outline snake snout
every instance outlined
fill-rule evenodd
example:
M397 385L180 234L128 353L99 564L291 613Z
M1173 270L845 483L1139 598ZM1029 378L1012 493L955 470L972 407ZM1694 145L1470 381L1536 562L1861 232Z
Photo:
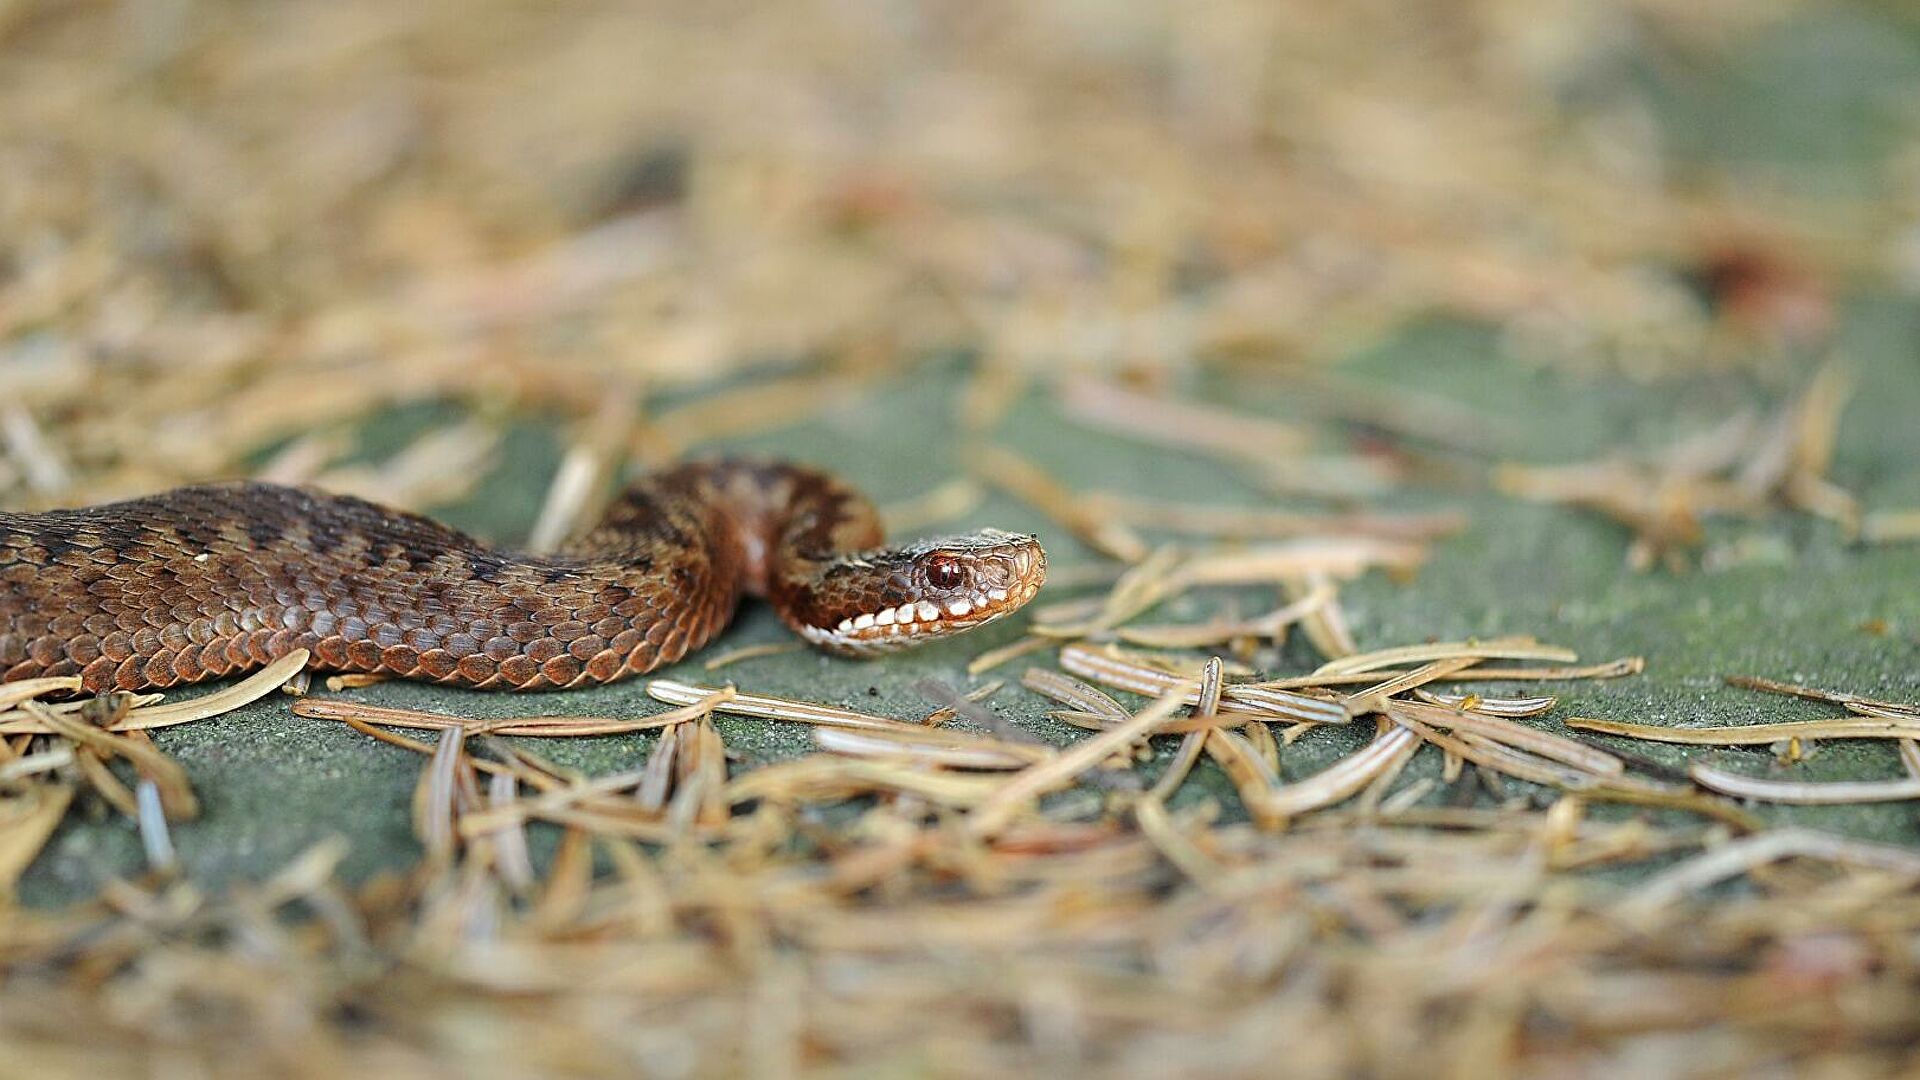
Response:
M1045 577L1045 555L1035 537L992 530L965 536L917 543L892 552L870 553L842 568L842 585L851 585L855 575L886 573L886 586L874 590L875 598L853 601L822 625L800 627L802 634L818 644L836 651L857 654L886 652L978 627L1016 611L1034 598Z

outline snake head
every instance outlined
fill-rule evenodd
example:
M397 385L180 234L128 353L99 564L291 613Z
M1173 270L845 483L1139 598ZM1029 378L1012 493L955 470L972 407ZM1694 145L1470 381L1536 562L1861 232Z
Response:
M917 541L901 546L842 558L827 569L815 594L816 618L798 627L803 636L827 650L860 655L893 651L981 626L1018 610L1035 596L1046 576L1046 556L1035 536L985 529L969 535Z

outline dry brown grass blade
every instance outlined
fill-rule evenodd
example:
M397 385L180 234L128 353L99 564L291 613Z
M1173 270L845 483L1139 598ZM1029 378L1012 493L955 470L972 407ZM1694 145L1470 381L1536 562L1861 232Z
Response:
M66 784L33 784L22 789L20 793L0 800L0 902L11 902L20 877L39 855L65 814L75 790Z
M1518 723L1497 714L1479 712L1475 710L1401 700L1390 702L1391 709L1431 725L1489 738L1504 744L1598 776L1617 776L1625 773L1625 763L1616 756L1583 743Z
M674 725L663 730L649 755L634 794L636 803L647 812L655 814L664 813L675 778L681 771L678 764L679 744L684 725Z
M1411 541L1429 541L1460 533L1468 524L1465 514L1454 512L1403 514L1359 511L1317 514L1273 511L1224 506L1184 504L1098 491L1081 496L1106 517L1136 527L1184 535L1224 539L1272 539L1306 536L1356 536Z
M610 482L638 421L642 395L636 387L613 387L587 420L579 437L567 451L553 477L527 542L528 551L551 552L597 515L610 487Z
M22 680L0 685L0 711L11 709L28 700L52 694L64 695L81 691L82 681L78 676L63 676Z
M1850 712L1860 715L1884 719L1907 720L1920 720L1920 705L1908 704L1895 704L1863 701L1849 702L1847 707Z
M75 762L75 751L73 746L64 743L33 753L9 758L0 764L0 783L11 783L44 773L61 770Z
M851 729L816 727L813 733L814 744L826 752L853 756L917 762L949 768L993 770L1020 769L1051 756L1049 752L1023 744L981 740L978 745L904 739L894 733L880 734Z
M341 716L342 722L361 734L373 739L429 758L435 753L437 744L411 739L383 729L351 715ZM526 779L513 765L497 762L475 759L472 764L479 771L492 775L504 773Z
M1451 709L1479 712L1502 717L1513 718L1537 716L1549 711L1558 704L1558 697L1544 696L1524 698L1492 698L1474 694L1448 694L1417 688L1413 695L1423 702Z
M357 720L366 723L425 730L459 729L467 732L528 737L571 737L625 733L669 727L695 718L732 699L734 692L730 686L704 692L680 707L646 717L624 719L604 717L555 715L478 719L404 708L370 705L347 700L306 698L292 705L293 714L312 719Z
M1321 597L1303 617L1302 627L1309 641L1322 657L1331 660L1351 656L1359 651L1344 612L1339 604L1337 588L1326 573L1313 571L1282 578L1282 588L1294 603L1307 603Z
M1251 725L1264 724L1274 718L1250 713L1228 711L1206 716L1192 716L1168 720L1158 734L1184 734L1222 729L1242 729ZM1104 711L1053 710L1048 712L1049 717L1085 730L1098 731L1109 730L1128 717L1124 710L1117 719ZM1316 726L1303 723L1303 728Z
M772 656L789 654L801 651L805 647L801 642L775 642L744 646L720 653L703 662L703 670L712 671L744 661Z
M1303 453L1310 447L1311 436L1295 426L1214 406L1142 393L1090 379L1074 378L1061 383L1061 400L1066 415L1085 424L1132 438L1212 454L1230 461L1262 463Z
M351 432L335 429L314 431L296 437L283 448L273 453L252 473L253 479L263 482L293 486L313 484L328 467L351 452L355 446Z
M1474 666L1479 663L1480 657L1452 657L1433 661L1413 670L1396 673L1370 687L1347 696L1344 701L1347 710L1356 715L1371 711L1380 711L1388 699Z
M1355 715L1345 702L1337 698L1295 693L1249 684L1235 684L1226 692L1233 710L1259 713L1270 719L1321 724L1341 724L1350 722Z
M1278 777L1280 769L1280 745L1274 736L1270 724L1263 722L1254 722L1242 726L1239 731L1263 761L1268 771Z
M486 809L460 817L458 828L461 835L474 836L492 832L514 822L535 819L557 820L560 813L584 803L633 788L647 776L643 769L615 773L539 792L529 798L523 798L513 803Z
M1481 453L1501 442L1484 413L1449 398L1401 385L1346 375L1336 369L1313 369L1304 372L1288 389L1315 412L1336 415L1342 422L1377 429L1405 438Z
M1445 642L1401 647L1357 654L1328 661L1315 671L1314 675L1343 675L1374 671L1406 663L1425 664L1443 660L1466 658L1478 660L1497 659L1572 663L1579 658L1569 650L1536 644L1531 638L1515 637L1485 641Z
M1004 680L992 680L963 693L941 679L927 678L914 681L913 690L937 707L923 720L924 726L936 728L961 718L987 732L992 738L1002 742L1044 747L1046 742L1018 724L1006 719L983 703L1005 686Z
M1393 788L1413 758L1408 756L1396 760L1393 767L1377 776L1361 793L1354 812L1364 819L1394 816L1405 812L1437 787L1439 783L1430 777L1422 777L1394 793Z
M1764 745L1791 739L1868 738L1898 739L1920 737L1920 718L1838 718L1827 720L1697 728L1676 728L1583 717L1568 717L1562 721L1568 728L1650 741L1679 744L1729 746L1742 745Z
M1629 657L1601 664L1578 666L1549 666L1526 668L1508 668L1477 666L1437 679L1446 682L1564 681L1619 678L1638 674L1644 670L1644 658ZM1404 674L1403 670L1380 670L1333 675L1316 674L1264 680L1246 685L1283 690L1368 684L1386 676ZM1522 701L1534 701L1540 699L1516 699Z
M679 773L675 789L667 805L666 820L677 831L684 832L694 826L713 828L724 824L730 815L726 789L726 749L723 741L712 725L710 717L704 716L689 729L689 735L678 758Z
M1904 767L1910 777L1920 778L1920 740L1912 739L1902 739L1896 744Z
M240 681L186 701L154 705L161 698L151 695L134 698L132 708L113 722L111 730L118 732L150 729L192 722L229 712L273 693L304 669L308 656L306 650L297 650ZM16 710L18 720L10 716L0 719L0 734L45 733L50 731L36 717ZM46 711L61 712L71 711L68 705L42 706Z
M21 464L21 473L29 486L41 495L58 495L71 487L71 471L30 411L17 401L0 410L0 437L12 459Z
M1167 860L1202 888L1207 888L1223 874L1223 868L1176 825L1167 810L1163 798L1157 794L1139 800L1133 807L1134 817L1142 833Z
M592 846L588 832L570 826L564 832L549 866L544 888L540 892L528 921L532 928L554 931L575 923L585 910L591 890L592 874Z
M1885 510L1865 513L1862 518L1859 531L1861 541L1870 544L1887 544L1920 541L1920 510Z
M733 805L762 800L786 804L854 798L877 793L900 793L919 797L946 807L976 807L1002 790L1006 780L1002 778L962 774L897 763L817 755L759 768L730 781L727 798Z
M1225 686L1223 661L1217 656L1207 658L1201 673L1194 705L1194 716L1211 716L1219 712Z
M973 478L961 477L936 486L907 501L882 507L882 518L889 536L912 536L937 526L963 518L975 511L984 500L986 493L981 484Z
M1850 393L1850 381L1838 363L1827 363L1800 393L1756 427L1737 415L1726 424L1685 440L1650 461L1636 461L1627 453L1573 466L1539 467L1504 464L1494 471L1495 486L1515 497L1587 507L1610 516L1636 533L1627 558L1633 568L1645 570L1660 561L1676 571L1686 569L1689 551L1705 542L1702 520L1717 516L1758 514L1777 502L1837 522L1852 535L1863 531L1857 500L1826 477L1841 413Z
M1219 621L1206 624L1128 625L1117 628L1116 633L1121 640L1134 644L1163 649L1199 649L1247 638L1265 638L1280 642L1289 628L1296 623L1313 620L1335 601L1336 594L1330 583L1323 582L1300 599L1265 614L1244 619Z
M1198 683L1116 657L1105 651L1076 643L1061 650L1061 666L1075 675L1144 696L1159 696L1185 686L1186 702L1198 703ZM1340 724L1350 722L1351 715L1342 703L1293 692L1235 683L1223 691L1225 697L1240 711L1255 712L1290 721Z
M818 704L768 696L744 694L734 692L715 701L711 709L731 715L881 731L903 731L911 734L927 731L923 726ZM653 679L647 685L647 693L655 698L672 704L688 706L723 693L732 688L717 689L686 684L664 679Z
M635 431L633 454L651 467L683 458L695 445L749 432L760 432L797 424L830 409L839 408L862 397L868 388L865 380L838 375L809 374L782 379L765 379L751 386L720 392L685 405L660 410L647 425Z
M976 434L986 433L999 425L1007 413L1032 384L1034 375L1030 365L1004 351L997 349L984 355L968 380L955 406L956 418L964 431ZM973 321L984 324L987 318L976 315Z
M1266 801L1270 812L1282 818L1292 818L1336 804L1359 793L1380 776L1404 766L1405 762L1420 746L1420 739L1413 731L1396 727L1381 732L1364 748L1304 780L1279 786Z
M1688 766L1689 775L1701 786L1724 795L1764 802L1798 805L1840 805L1920 799L1920 779L1912 776L1898 780L1812 782L1754 778L1695 761ZM1901 740L1903 746L1910 740Z
M452 861L455 842L456 801L458 774L464 755L466 731L456 726L444 730L416 786L413 799L413 815L416 837L425 849L430 863L443 864Z
M1385 713L1396 723L1413 731L1426 741L1455 754L1481 768L1542 785L1572 790L1584 790L1592 786L1595 778L1592 774L1516 749L1503 742L1461 731L1445 735L1398 702L1389 702Z
M1293 580L1313 581L1318 576L1349 580L1375 568L1408 576L1423 563L1431 552L1426 544L1365 537L1312 537L1235 549L1204 552L1191 557L1181 568L1182 585L1234 585L1284 583Z
M1203 734L1206 752L1231 781L1254 823L1263 829L1276 829L1285 824L1287 818L1274 807L1272 797L1279 784L1278 778L1249 742L1232 731L1216 729Z
M157 785L166 811L174 820L190 820L198 815L199 807L186 774L180 766L147 741L93 727L85 722L60 715L33 702L25 702L21 705L48 730L104 755L120 757Z
M10 734L22 740L29 739L35 734L47 733L36 717L19 704L12 708L0 713L0 735ZM126 713L118 708L123 701L129 708L139 708L155 704L164 699L162 694L136 695L116 693L108 698L114 705L114 714L119 717L113 730L128 730L125 726ZM37 699L32 703L45 710L65 717L78 717L94 708L93 699L82 699L53 702Z
M89 790L113 809L129 819L136 819L140 813L134 794L105 763L106 755L100 750L80 745L75 752L75 763Z
M983 652L970 661L966 668L969 676L977 676L1017 658L1054 647L1055 641L1039 636L1026 636L1004 646Z
M501 878L517 897L531 895L537 882L537 875L527 843L526 831L521 823L516 821L502 826L486 836L494 845L495 859ZM517 780L508 772L496 772L489 777L486 806L490 809L512 804L518 797Z
M1172 760L1149 792L1149 799L1162 802L1171 798L1188 776L1203 750L1208 749L1208 736L1212 728L1197 728L1185 734ZM1219 709L1223 683L1223 666L1218 656L1208 659L1197 690L1194 713L1187 721L1197 724L1210 724L1219 721ZM1126 712L1117 707L1107 712L1110 719L1106 727L1125 721ZM1102 702L1095 698L1094 705L1101 706Z
M1076 603L1063 612L1059 605L1051 605L1035 613L1032 633L1045 637L1060 638L1084 637L1116 626L1144 612L1180 590L1181 582L1175 571L1184 557L1176 548L1160 548L1147 555L1124 573L1091 614L1084 618L1074 617Z
M1000 788L968 818L967 829L973 836L988 837L1004 829L1025 806L1041 794L1067 782L1096 766L1113 753L1152 733L1186 703L1185 695L1170 692L1119 726L1080 741L1047 761L1034 765L1018 774Z
M1150 792L1150 797L1162 801L1169 799L1190 774L1206 746L1206 736L1211 730L1225 722L1225 718L1216 716L1195 718L1185 722L1193 725L1186 730L1174 755Z
M1788 503L1803 511L1835 521L1857 536L1861 528L1861 513L1856 499L1828 479L1841 418L1853 391L1853 380L1841 362L1829 361L1817 373L1790 409L1792 461L1781 492Z
M1878 700L1848 693L1794 684L1753 676L1724 676L1723 680L1727 685L1769 693L1791 696L1849 707L1864 706L1896 712L1904 710L1912 711L1914 707L1900 703Z
M243 679L188 701L135 707L116 723L115 730L151 729L196 721L225 713L268 696L304 670L309 658L307 650L295 650Z
M1127 712L1118 702L1098 688L1049 669L1033 667L1028 669L1022 674L1021 684L1028 689L1080 711L1116 718L1125 718Z
M988 447L977 451L973 466L981 478L1057 521L1061 526L1098 551L1126 563L1135 563L1146 557L1152 548L1129 529L1102 516L1096 507L1086 506L1077 495L1034 463L1000 448Z
M985 727L989 733L984 736L965 730L932 724L875 730L871 728L814 728L814 733L829 732L827 741L836 746L859 746L863 748L896 748L903 752L912 749L949 749L953 751L971 751L1026 761L1042 761L1053 754L1055 749L1020 726L1002 720L963 696L952 694L952 699L981 711L981 717L968 717L968 721ZM838 738L842 734L851 734L857 738Z
M1755 867L1786 858L1807 858L1866 867L1911 879L1920 877L1920 856L1904 848L1855 840L1803 828L1783 828L1729 842L1668 870L1637 888L1620 906L1621 913L1644 919L1695 891L1748 872Z
M480 478L486 476L499 449L501 433L486 422L464 421L428 432L380 465L346 465L328 471L316 479L317 486L336 493L352 495L390 506L421 508L450 504L469 495Z

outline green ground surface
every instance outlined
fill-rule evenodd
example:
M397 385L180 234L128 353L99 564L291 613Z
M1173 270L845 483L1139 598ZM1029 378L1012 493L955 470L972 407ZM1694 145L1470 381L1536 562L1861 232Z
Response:
M1458 505L1474 519L1410 584L1372 575L1345 590L1345 603L1363 649L1474 635L1532 634L1598 661L1635 653L1649 658L1644 676L1560 687L1564 705L1543 721L1577 713L1685 727L1828 716L1828 707L1723 687L1722 674L1752 673L1903 700L1920 700L1920 547L1850 548L1834 526L1791 513L1715 526L1714 541L1752 556L1730 567L1680 576L1626 571L1622 530L1581 512L1516 503L1485 491L1426 492L1398 499L1403 506ZM192 877L208 884L261 876L329 833L351 839L350 877L411 865L419 853L409 827L409 799L422 759L329 722L297 719L277 696L220 718L156 733L161 746L184 765L203 801L203 818L177 827L176 844ZM1473 327L1435 324L1410 333L1344 367L1352 377L1427 391L1472 407L1514 460L1573 461L1623 443L1652 446L1778 393L1724 379L1652 386L1524 368L1499 358L1493 337ZM727 447L822 463L856 480L883 503L905 499L960 473L962 451L950 417L962 367L948 362L878 387L871 398L806 426ZM1920 308L1911 301L1863 299L1844 310L1842 340L1861 387L1846 415L1834 477L1874 506L1920 506ZM1256 492L1216 462L1075 428L1037 393L1014 409L998 439L1077 484L1191 501L1255 502ZM911 685L929 675L963 686L970 657L1020 634L1022 617L964 638L872 663L795 653L744 661L719 673L746 688L907 718L929 711ZM22 884L23 898L42 905L92 892L106 877L140 872L140 844L129 822L99 812L73 815ZM629 716L660 711L639 681L562 695L509 696L391 684L349 693L354 700L486 716L556 712ZM505 542L525 535L559 451L552 436L533 428L517 434L481 498L445 512L448 519ZM1901 803L1874 807L1764 809L1766 817L1903 843L1920 843L1915 809ZM636 767L654 742L650 734L537 742L539 753L591 773ZM797 726L724 718L719 725L741 769L806 751L809 732ZM1793 772L1807 779L1895 777L1900 765L1886 745L1828 745ZM1058 569L1090 557L1037 513L996 497L956 528L988 524L1040 532ZM1273 375L1198 388L1198 394L1281 417L1302 415L1285 377ZM1327 730L1306 736L1282 755L1285 779L1303 778L1359 745L1365 732ZM1042 715L1047 703L1011 684L990 701L1001 714L1056 742L1074 735ZM1776 768L1767 750L1702 750L1634 744L1643 755L1672 764L1700 752L1759 776ZM759 605L750 605L715 649L784 639L784 629ZM1210 765L1182 793L1239 808ZM399 415L368 439L374 453L430 417ZM1200 618L1219 593L1172 606L1169 618ZM1285 653L1283 671L1308 671L1314 662L1302 643ZM661 675L714 682L696 658ZM1097 799L1067 797L1060 813L1098 813ZM1405 779L1437 772L1437 755L1426 753ZM992 676L1011 676L1045 657L1018 660ZM1261 610L1272 596L1244 595L1244 610Z

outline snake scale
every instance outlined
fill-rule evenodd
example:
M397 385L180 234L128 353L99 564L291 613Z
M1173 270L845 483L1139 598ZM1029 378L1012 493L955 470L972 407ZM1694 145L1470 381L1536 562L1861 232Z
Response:
M430 519L345 496L255 482L199 486L82 509L0 514L0 681L78 674L86 692L166 688L251 671L299 648L310 651L314 669L366 673L456 686L522 691L605 683L670 663L707 643L730 621L742 594L764 596L788 625L815 645L840 654L877 654L976 627L1013 612L1033 597L1045 577L1046 557L1034 537L991 530L883 549L879 517L868 499L825 472L780 462L720 461L680 465L644 478L623 492L597 524L553 555L497 549Z

